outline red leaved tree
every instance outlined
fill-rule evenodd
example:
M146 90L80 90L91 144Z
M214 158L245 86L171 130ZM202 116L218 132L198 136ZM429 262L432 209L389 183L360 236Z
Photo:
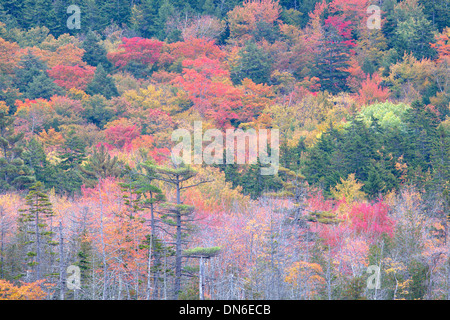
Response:
M132 61L138 63L145 65L152 64L158 61L161 51L163 44L161 41L153 39L147 39L138 37L128 38L123 37L122 40L122 44L119 45L119 51L111 52L107 54L107 58L117 67L124 67Z
M93 79L96 68L88 65L84 66L77 65L73 66L63 65L58 65L47 71L49 76L55 80L54 82L59 86L64 88L69 89L73 88L81 90L85 90L87 86Z
M130 145L131 141L132 141L140 135L141 130L135 125L131 124L127 124L126 121L117 120L112 122L105 131L106 141L109 144L119 149L123 148Z
M379 239L384 233L392 238L394 230L394 221L388 217L389 206L381 201L372 204L366 203L357 203L353 205L350 211L349 216L351 228L357 232L364 234L372 240Z
M173 83L183 88L188 94L194 104L194 108L204 116L208 116L214 119L218 125L222 126L229 121L233 119L238 119L237 109L241 107L242 103L239 98L241 91L230 84L229 77L229 72L223 68L218 60L208 58L204 56L193 60L187 59L183 61L183 75L176 78Z

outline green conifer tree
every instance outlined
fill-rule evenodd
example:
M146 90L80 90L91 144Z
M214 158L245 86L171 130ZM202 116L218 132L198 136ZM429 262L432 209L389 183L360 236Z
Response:
M27 264L34 273L34 280L39 280L51 274L52 267L49 263L51 259L52 251L52 247L59 244L52 240L53 233L50 220L54 214L52 209L52 205L47 194L43 192L44 185L38 181L31 187L27 196L25 197L27 209L21 209L19 220L21 231L26 233L27 240L24 244L28 249L27 256L27 260L31 260Z
M35 181L33 174L29 167L25 165L24 161L22 158L23 148L19 145L24 135L23 133L15 133L13 128L14 118L8 115L8 107L3 105L4 106L0 106L0 174L0 190L5 191L13 189L23 189Z
M109 76L103 67L102 64L98 64L94 76L93 80L89 83L86 89L86 93L91 95L100 94L104 96L105 98L110 99L119 95L113 79Z

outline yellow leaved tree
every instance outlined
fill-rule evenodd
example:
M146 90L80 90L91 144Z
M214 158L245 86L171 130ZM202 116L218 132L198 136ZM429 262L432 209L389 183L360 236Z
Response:
M0 300L40 300L44 299L47 294L42 290L41 285L45 280L41 280L31 283L23 283L19 286L15 286L15 285L5 280L0 279Z
M354 173L351 174L349 174L347 179L340 178L341 183L337 184L335 188L331 188L331 193L336 200L341 200L345 197L346 202L349 203L353 202L355 200L365 200L366 194L360 189L365 185L357 181Z

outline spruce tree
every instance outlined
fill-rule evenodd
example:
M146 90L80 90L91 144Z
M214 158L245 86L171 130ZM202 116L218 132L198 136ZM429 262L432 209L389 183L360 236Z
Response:
M112 119L115 114L115 110L109 105L107 100L104 96L99 94L95 94L95 95L89 98L82 101L84 109L83 116L87 121L96 125L101 129Z
M442 194L449 183L450 179L450 132L443 127L443 125L440 125L437 130L437 135L435 139L431 142L431 162L433 177L432 182L429 188L436 192L438 194Z
M255 42L252 41L247 43L245 47L239 52L239 57L237 65L231 69L231 79L234 84L240 84L244 78L248 78L257 84L268 83L269 80L271 67L270 60L267 54L263 49L259 48Z
M93 80L88 84L86 91L89 95L101 94L108 99L118 96L118 92L113 79L109 76L103 67L102 64L98 64L94 76Z
M343 38L340 35L338 31L332 24L326 26L319 47L320 53L316 57L316 67L314 73L320 79L321 89L326 90L334 94L338 93L338 92L347 90L346 81L348 74L349 73L343 70L349 66L349 49Z
M60 87L56 85L53 81L45 72L41 72L41 73L33 78L32 82L28 85L26 89L25 96L29 99L35 99L40 98L49 100L54 95L62 94L64 90Z
M161 5L160 0L143 0L139 6L140 11L141 9L142 19L138 26L138 30L144 38L151 38L157 36L159 31L160 31L160 27L158 19L158 10Z
M23 55L18 63L17 68L14 69L15 78L14 79L14 84L22 93L26 92L30 83L32 83L33 79L41 74L46 71L47 67L46 63L41 60L35 56L29 51Z
M165 26L168 18L175 12L175 8L172 4L170 0L162 0L162 3L158 11L157 26L158 24L159 31L157 35L158 39L163 40L165 40L165 38L171 35L167 35ZM172 42L174 41L170 41L168 42Z
M51 22L51 18L50 14L52 6L52 0L23 0L23 8L21 12L21 17L23 25L21 26L25 29L30 29L34 27L42 26L46 26Z
M46 183L47 178L49 178L49 173L47 170L49 165L46 156L42 143L40 141L33 137L27 144L24 150L23 155L23 159L26 165L30 167L33 170L36 180L41 182Z
M82 12L81 17L81 27L83 30L102 31L111 23L110 19L102 14L101 6L101 2L93 0L80 0L79 3L80 11Z
M437 128L439 121L438 116L434 113L420 101L415 100L411 105L411 107L407 112L405 121L407 125L407 143L408 149L405 155L405 160L413 169L418 170L417 173L419 176L423 172L427 171L431 166L433 142L437 139ZM418 176L410 178L414 179ZM414 175L413 171L410 173Z
M101 6L102 18L103 23L110 26L112 22L119 26L128 25L131 15L131 8L129 0L110 0L108 1L104 1Z
M25 165L24 161L22 158L23 149L20 145L24 135L23 133L15 133L13 125L14 121L13 117L8 115L8 107L5 105L0 105L0 148L1 152L0 159L0 190L5 191L13 189L21 189L26 187L35 181L33 174L29 167Z
M81 48L85 50L82 59L88 64L96 67L101 64L106 70L110 70L112 66L108 60L106 56L107 54L106 50L103 46L99 44L99 38L97 34L91 30L87 33L86 37L81 46Z

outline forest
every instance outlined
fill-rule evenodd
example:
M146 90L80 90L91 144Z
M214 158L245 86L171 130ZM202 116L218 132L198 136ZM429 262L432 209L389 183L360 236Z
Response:
M102 0L0 0L0 300L450 300L450 0ZM279 167L275 175L261 175L265 163L174 163L174 131L193 132L195 122L202 121L201 131L253 130L279 132Z

